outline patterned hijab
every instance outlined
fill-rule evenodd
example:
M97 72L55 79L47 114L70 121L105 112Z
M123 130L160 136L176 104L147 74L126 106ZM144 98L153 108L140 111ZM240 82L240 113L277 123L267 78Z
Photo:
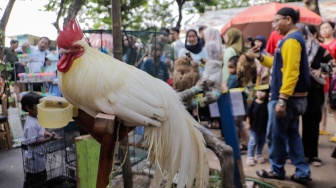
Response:
M221 59L222 47L222 39L219 30L215 29L210 27L211 28L207 28L204 32L204 38L206 42L204 47L207 51L210 59L215 60L219 60Z
M309 26L303 25L299 25L299 27L301 30L305 39L305 44L308 57L308 60L309 64L312 64L315 57L319 48L319 42L315 40L313 35L310 31L308 27Z
M244 38L242 33L239 29L235 28L230 28L226 33L226 34L228 38L227 45L228 47L232 47L235 51L238 56L239 56L245 52L244 42Z

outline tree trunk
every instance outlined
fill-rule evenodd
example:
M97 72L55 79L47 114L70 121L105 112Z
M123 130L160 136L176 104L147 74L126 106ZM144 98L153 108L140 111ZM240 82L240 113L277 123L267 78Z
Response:
M59 9L56 20L53 24L57 31L58 34L60 30L59 23L60 15L61 17L64 7L64 0L61 0Z
M0 21L0 36L1 34L0 43L0 62L3 58L3 52L5 37L6 36L5 33L6 28L11 12L15 2L15 0L9 0L8 4L7 5L3 15Z
M11 12L15 2L15 0L9 0L9 1L4 12L3 16L0 21L0 30L4 31L4 33L6 28Z
M182 11L183 5L185 2L185 0L176 0L176 1L178 5L178 9L179 15L178 20L176 26L176 27L180 28L181 27L182 17Z
M306 7L307 8L312 11L319 15L320 15L319 5L318 4L318 0L303 0L304 3Z
M119 60L122 61L122 45L121 18L121 4L120 0L113 0L111 1L112 7L112 14L113 42L114 45L113 48L114 57ZM126 152L129 148L125 144L127 140L126 141L124 140L129 138L125 137L122 141L120 147L120 154L119 152L120 159L125 159L126 160L122 167L123 178L124 186L126 188L132 188L133 186L133 181L131 165L129 151L127 155L128 156L125 156Z
M221 188L228 188L235 187L234 184L234 162L233 149L222 141L215 137L214 134L207 129L203 127L198 128L203 135L208 148L212 150L216 155L218 158L220 162L221 168Z
M122 42L121 23L121 4L120 0L112 0L112 18L113 38L113 45L114 43L113 49L114 57L119 60L122 61Z
M68 24L71 19L75 19L79 11L84 4L85 2L85 0L75 0L71 3L68 14L66 18L64 18L64 22L63 25L68 26Z

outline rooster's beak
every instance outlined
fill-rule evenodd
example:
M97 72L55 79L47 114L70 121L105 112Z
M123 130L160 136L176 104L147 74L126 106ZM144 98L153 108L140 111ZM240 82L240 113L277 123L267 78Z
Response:
M66 49L60 48L59 50L59 54L65 54L70 52L71 51Z

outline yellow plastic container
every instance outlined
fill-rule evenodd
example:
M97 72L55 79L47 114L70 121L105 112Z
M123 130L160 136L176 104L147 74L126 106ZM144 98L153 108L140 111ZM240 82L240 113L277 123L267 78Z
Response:
M73 112L73 106L63 98L61 97L57 97L51 96L53 97L47 97L40 99L40 103L37 105L38 111L38 121L40 125L46 128L60 128L66 126L72 119L73 115L75 115Z

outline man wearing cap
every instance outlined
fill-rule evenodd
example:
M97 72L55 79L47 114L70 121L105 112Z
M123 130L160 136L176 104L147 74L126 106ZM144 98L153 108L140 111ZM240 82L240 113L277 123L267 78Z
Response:
M269 57L261 54L260 50L257 46L252 48L251 50L263 65L273 69L270 92L270 100L268 104L268 113L269 115L267 133L267 140L269 147L269 158L271 165L270 171L262 170L257 171L257 175L264 178L269 178L283 180L285 179L285 171L284 167L287 154L288 154L294 166L296 167L295 174L291 176L291 180L301 183L305 183L311 180L311 174L309 164L305 161L302 141L299 134L299 116L303 114L307 105L307 95L310 82L310 78L309 67L305 45L305 41L301 32L295 26L300 17L298 12L291 8L286 7L279 10L275 16L273 22L276 32L285 36L279 43L275 52L274 57ZM288 144L289 151L285 148Z

